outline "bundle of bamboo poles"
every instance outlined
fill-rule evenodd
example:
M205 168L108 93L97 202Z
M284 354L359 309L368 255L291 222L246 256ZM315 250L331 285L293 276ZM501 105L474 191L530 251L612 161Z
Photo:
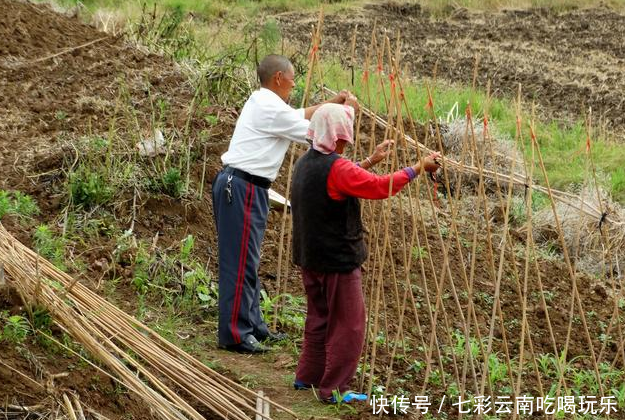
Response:
M156 418L171 420L193 419L200 420L205 418L187 401L194 401L196 407L204 407L223 419L249 419L255 417L270 420L269 416L256 408L258 396L255 392L244 387L221 375L167 341L152 330L101 297L67 274L61 271L17 240L0 223L0 266L4 267L9 283L17 288L28 309L35 305L47 308L56 323L113 373L115 377L103 371L142 399ZM260 397L271 406L296 417L294 413L265 397Z

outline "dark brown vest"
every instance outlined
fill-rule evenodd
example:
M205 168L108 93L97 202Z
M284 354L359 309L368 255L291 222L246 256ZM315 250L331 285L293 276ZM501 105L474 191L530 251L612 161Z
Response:
M340 156L335 153L327 155L311 149L295 163L293 176L291 201L293 220L293 260L295 264L307 269L320 272L349 272L361 266L367 256L360 211L359 199L352 197L338 201L331 198L327 192L327 180L332 165Z

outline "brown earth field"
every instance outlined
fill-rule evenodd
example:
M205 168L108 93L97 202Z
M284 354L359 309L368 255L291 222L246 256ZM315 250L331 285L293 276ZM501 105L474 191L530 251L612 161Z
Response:
M111 37L75 17L55 12L49 6L11 0L0 0L0 171L0 189L31 194L42 211L30 220L8 214L1 222L19 240L32 247L35 228L44 222L60 235L67 208L79 219L105 214L106 224L95 233L79 232L67 241L66 258L82 262L82 269L70 268L81 281L131 313L139 316L138 294L132 283L135 268L134 251L115 259L116 241L107 231L123 232L134 222L134 236L165 253L175 249L189 233L196 237L194 254L214 277L217 270L216 236L212 216L210 181L220 166L219 155L225 151L239 110L206 102L191 108L194 92L186 76L176 63L122 37ZM441 196L438 207L430 205L427 182L412 190L421 213L415 230L407 221L411 214L406 197L393 201L389 233L390 256L385 258L383 300L369 319L379 315L375 370L376 384L384 385L390 376L389 394L428 395L437 402L466 376L466 389L476 396L484 370L478 357L471 368L463 348L453 350L469 318L471 337L486 339L494 312L493 352L504 365L506 351L514 365L521 350L525 233L521 224L510 228L513 252L503 252L500 310L492 312L503 228L497 216L498 200L493 195L483 207L476 198L467 197L457 218L458 232L454 235L449 201ZM339 47L357 22L363 32L377 15L379 29L384 25L420 40L409 46L415 72L426 75L438 58L440 75L462 84L471 78L474 52L481 52L480 84L490 77L497 92L505 94L520 82L539 99L543 112L571 119L588 104L613 121L615 130L624 128L623 109L623 17L607 9L583 10L557 15L537 9L484 15L459 11L444 21L432 21L417 7L367 7L351 16L326 16L326 52ZM572 285L567 266L554 254L541 254L527 277L527 323L520 393L544 396L554 381L553 373L538 372L532 355L560 353L569 342L566 358L571 373L592 370L591 347L596 357L622 374L604 382L606 396L622 386L625 358L621 328L623 308L617 307L621 289L603 279L579 275L576 282L580 297L571 310ZM158 126L173 140L171 159L178 159L187 124L194 156L191 169L192 194L177 198L149 190L121 191L114 201L88 211L72 207L68 201L67 174L90 151L89 162L104 162L107 156L89 148L88 138L117 138L116 151L122 154L154 129L155 102L166 101ZM75 393L91 410L111 418L153 418L136 397L78 358L30 337L25 343L0 342L0 419L4 405L58 407L62 393ZM313 392L291 389L302 331L283 325L292 339L264 356L239 356L216 349L216 307L192 313L174 341L234 380L265 392L271 399L300 413L302 417L373 418L367 406L333 408L314 401ZM260 277L270 297L278 294L276 283L282 212L272 208L262 249ZM296 14L280 18L286 36L305 43L305 25L316 17ZM11 288L0 288L0 311L23 315L23 304ZM382 226L382 202L364 203L369 238ZM371 282L378 270L374 251L363 269L368 308L374 308ZM159 296L147 296L148 314L141 315L149 326L161 319ZM295 296L304 296L297 268L290 267L286 291ZM506 374L492 385L493 394L511 395L513 380ZM424 385L425 371L417 362L426 362L430 348L432 368L438 373ZM273 188L281 194L286 192L287 169L285 164ZM398 320L406 291L413 292L401 329ZM362 125L364 146L384 133L370 133L367 120ZM207 167L203 196L198 198L204 163ZM136 165L153 166L149 158L137 158ZM473 278L463 278L470 264L475 266ZM411 269L406 266L405 248L412 257ZM214 126L204 116L220 115ZM395 341L405 342L394 354L392 346ZM588 335L583 327L582 314L588 322ZM624 418L625 406L613 418ZM60 340L63 334L53 328L52 333ZM545 304L540 297L541 286L545 292ZM593 392L583 384L579 391ZM448 404L449 415L458 412Z
M418 77L431 77L436 64L438 78L452 83L471 86L477 57L477 85L485 90L489 80L492 92L499 96L516 97L518 87L521 83L524 98L529 105L536 100L539 114L549 118L558 118L568 122L583 119L588 107L592 107L594 118L600 118L608 128L620 133L621 141L625 120L625 100L623 96L625 65L625 15L608 8L582 9L560 12L544 8L521 10L510 9L495 13L469 11L463 8L452 8L447 18L435 19L417 4L381 2L339 14L325 16L322 51L342 58L346 66L349 61L349 47L354 30L357 26L356 56L362 63L370 46L372 29L376 23L378 43L385 35L394 40L398 31L402 38L401 65L407 65L409 74ZM310 44L310 29L317 19L315 14L289 13L278 17L284 35L289 39L303 45Z

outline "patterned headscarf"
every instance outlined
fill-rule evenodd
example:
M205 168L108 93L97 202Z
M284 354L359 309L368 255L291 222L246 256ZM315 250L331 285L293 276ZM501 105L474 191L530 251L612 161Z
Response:
M308 131L307 136L313 143L312 148L324 154L329 154L335 151L337 140L344 140L352 144L354 143L353 136L354 110L351 106L329 103L321 106L316 110L311 119Z

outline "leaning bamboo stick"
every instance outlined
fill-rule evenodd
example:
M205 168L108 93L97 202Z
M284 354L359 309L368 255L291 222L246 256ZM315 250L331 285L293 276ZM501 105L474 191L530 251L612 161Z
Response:
M531 141L535 144L537 152L539 166L541 170L546 186L552 209L557 229L559 240L561 244L565 262L567 266L572 286L572 293L581 318L585 336L589 347L591 359L599 387L599 390L602 397L604 397L603 386L597 363L593 342L589 331L585 313L583 309L583 304L577 288L577 277L573 268L565 241L561 223L557 212L555 203L556 199L552 192L544 163L537 141L533 125L531 127Z

